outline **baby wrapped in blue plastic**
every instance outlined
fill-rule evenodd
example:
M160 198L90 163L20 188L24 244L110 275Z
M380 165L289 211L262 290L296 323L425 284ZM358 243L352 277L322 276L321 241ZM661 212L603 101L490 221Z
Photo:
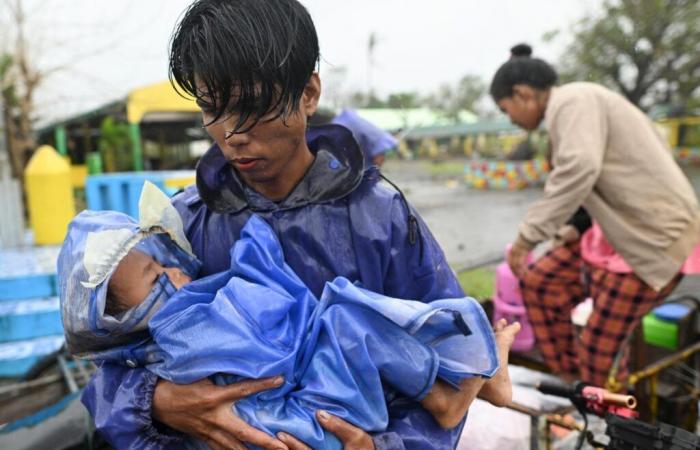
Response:
M499 367L493 332L481 307L471 298L438 300L431 303L396 299L370 292L340 277L327 284L320 298L316 298L288 266L275 233L260 217L252 216L231 251L230 270L185 283L196 276L200 264L192 254L177 213L157 187L146 184L140 205L140 223L119 212L82 212L72 221L57 263L62 315L68 349L80 357L144 367L164 379L183 384L209 377L219 384L283 374L285 383L277 389L256 394L234 403L233 411L251 425L273 435L284 430L316 449L341 449L339 441L316 422L315 411L322 408L369 432L384 430L388 420L385 395L400 394L418 400L425 398L436 383L436 377L456 387L461 379L475 376L492 377Z

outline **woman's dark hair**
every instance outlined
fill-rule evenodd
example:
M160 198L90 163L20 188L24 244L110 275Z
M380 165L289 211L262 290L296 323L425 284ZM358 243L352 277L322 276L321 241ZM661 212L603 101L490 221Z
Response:
M255 125L263 115L274 112L270 120L287 117L298 109L305 86L316 68L319 60L319 49L316 31L308 11L295 0L199 0L189 7L176 29L171 40L169 77L176 90L182 89L186 93L196 98L201 107L211 111L214 116L212 123L230 114L238 114L238 119L234 131L240 132L245 123L251 124L248 129ZM198 90L197 83L203 88Z
M532 58L532 48L526 44L519 44L511 48L511 58L499 68L493 78L490 88L490 93L494 100L498 101L504 98L511 97L513 93L513 86L517 84L525 84L538 89L546 89L552 87L556 82L558 77L556 72L546 61L536 58Z

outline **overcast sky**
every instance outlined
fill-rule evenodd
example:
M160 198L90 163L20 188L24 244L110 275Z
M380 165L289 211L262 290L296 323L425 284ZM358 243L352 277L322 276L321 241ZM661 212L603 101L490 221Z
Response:
M346 93L355 90L367 90L369 82L380 96L399 91L418 91L426 95L443 83L454 83L465 74L476 74L488 80L499 65L507 59L509 47L524 40L534 46L536 55L555 62L568 42L571 25L586 13L599 9L600 0L350 0L303 0L315 21L319 35L322 57L321 74L328 100L333 98L331 91ZM123 98L129 90L165 79L167 75L167 51L170 34L179 16L191 1L187 0L25 0L31 28L30 41L34 58L45 68L59 67L46 81L39 95L39 108L44 122L87 110L115 99ZM367 43L371 32L378 37L372 70L368 70ZM557 29L562 32L554 41L546 44L542 42L542 34ZM7 20L6 10L1 18Z

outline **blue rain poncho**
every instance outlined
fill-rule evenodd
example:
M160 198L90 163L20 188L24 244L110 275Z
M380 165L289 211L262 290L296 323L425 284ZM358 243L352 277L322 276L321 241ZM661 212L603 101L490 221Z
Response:
M352 109L345 109L332 119L332 123L343 126L351 131L353 135L364 155L366 167L372 165L374 157L388 152L398 146L398 142L396 138L386 131L379 128L372 123L361 117Z
M139 341L149 341L148 321L175 289L164 274L160 276L153 290L142 303L117 317L104 314L108 283L119 262L133 248L149 254L162 265L168 267L178 267L192 278L196 277L201 266L184 235L182 222L179 215L162 192L148 181L145 186L139 203L140 219L138 223L128 215L109 211L83 211L70 222L57 262L58 283L62 322L68 350L78 356L103 361L124 362L129 348L138 346Z
M284 374L286 384L279 389L251 396L234 403L235 412L248 423L273 435L280 431L291 433L315 449L340 449L342 444L331 434L325 433L316 421L315 410L325 409L367 431L383 431L389 422L382 382L393 391L413 399L422 399L433 385L436 375L454 384L463 378L478 375L491 377L498 366L493 334L486 316L476 301L469 298L442 300L427 304L420 302L394 299L359 288L341 276L326 285L318 300L284 261L284 256L274 233L262 219L252 216L242 231L241 238L233 247L231 270L192 283L184 287L153 316L150 323L151 332L162 353L148 368L160 377L182 384L217 374L219 383Z
M396 190L380 185L377 168L363 169L363 156L351 133L343 127L331 125L309 129L306 140L315 157L314 163L292 193L284 201L272 202L246 186L237 176L218 147L214 145L199 161L197 171L197 186L188 188L172 200L184 223L184 231L194 253L202 263L200 277L228 270L231 262L230 249L240 237L244 226L253 214L260 216L274 230L283 250L286 262L316 297L320 298L327 283L339 276L359 282L365 289L391 297L416 299L427 303L438 299L464 297L463 292L441 249L419 216ZM83 402L92 415L97 429L116 448L160 448L170 445L176 448L182 441L182 435L162 426L154 427L151 415L151 402L158 377L144 368L129 368L121 364L103 363L84 391ZM419 403L397 393L388 398L389 421L386 431L371 433L376 450L455 449L462 427L443 430Z
M90 275L85 279L70 279L64 284L63 309L69 347L98 360L143 365L160 377L183 385L212 376L219 384L283 374L286 382L281 388L248 397L233 404L237 414L254 427L274 434L282 430L293 434L315 449L341 449L340 442L316 423L315 411L323 408L368 431L382 431L388 423L384 386L410 398L422 399L434 383L436 375L455 385L462 378L478 375L491 377L498 365L491 328L480 306L470 298L437 301L431 304L390 298L359 288L341 276L327 284L319 301L284 261L284 254L272 229L260 218L252 215L231 252L231 269L193 282L176 292L165 288L170 282L158 283L144 302L117 319L103 314L108 280L120 258L132 247L147 252L160 262L186 264L189 270L195 268L187 250L180 249L175 241L156 232L167 227L151 226L146 233L128 217L118 212L82 213L71 223L60 261L72 269L68 277ZM143 331L140 311L151 311L149 327L154 343L134 333ZM109 320L121 323L118 329L109 326ZM88 298L88 304L72 300ZM89 267L83 272L80 261ZM147 186L145 194L156 188Z

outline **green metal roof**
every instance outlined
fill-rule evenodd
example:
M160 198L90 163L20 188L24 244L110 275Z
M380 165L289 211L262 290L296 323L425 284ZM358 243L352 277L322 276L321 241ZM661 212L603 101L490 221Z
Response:
M384 130L391 131L403 130L421 127L436 126L434 125L446 126L454 123L452 120L447 118L437 111L426 108L410 108L402 109L380 108L355 109L359 116ZM468 111L462 111L459 118L460 122L471 123L478 121L476 115Z
M497 119L495 120L485 120L472 123L465 123L449 125L439 125L414 128L408 131L404 137L410 139L418 139L426 137L437 138L455 136L464 136L482 134L507 133L520 133L524 132L522 129L512 124L509 120Z

